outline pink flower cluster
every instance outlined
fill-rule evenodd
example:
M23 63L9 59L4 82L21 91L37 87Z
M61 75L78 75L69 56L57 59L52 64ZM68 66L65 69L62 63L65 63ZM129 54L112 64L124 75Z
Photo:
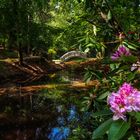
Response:
M119 49L115 51L111 57L112 60L116 60L123 56L130 56L131 54L129 50L130 49L128 49L123 45L121 45L117 48Z
M121 119L126 120L126 113L129 112L135 111L136 112L140 111L140 91L139 91L131 86L132 85L128 83L124 83L119 89L116 94L114 91L110 96L109 96L107 101L110 106L111 111L114 113L113 120L116 120Z

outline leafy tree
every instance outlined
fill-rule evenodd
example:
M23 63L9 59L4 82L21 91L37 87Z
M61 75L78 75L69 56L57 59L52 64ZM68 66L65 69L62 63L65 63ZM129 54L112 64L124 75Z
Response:
M46 39L50 40L47 38L45 38L47 33L48 33L48 29L46 25L45 27L46 20L47 22L50 18L50 15L48 14L49 6L49 2L40 0L42 1L27 0L29 1L21 0L15 0L11 1L5 0L4 1L0 1L0 8L1 16L0 18L1 22L0 26L1 36L4 40L7 40L7 48L14 50L18 50L19 54L20 62L22 65L23 57L23 52L26 52L24 53L28 54L31 52L32 48L37 46L39 44L45 43L43 44L44 46L48 43L50 44L49 40L48 42L44 41ZM49 37L49 36L50 35L46 36ZM42 37L43 35L43 39Z
M55 42L57 46L61 45L61 49L65 51L73 49L77 49L82 48L83 51L87 48L91 48L89 49L94 52L94 50L104 52L105 49L106 51L106 55L116 46L120 43L119 36L122 32L125 36L125 39L133 43L138 45L139 44L138 39L139 41L139 17L138 15L140 11L139 5L137 0L133 1L128 1L122 0L124 1L119 2L115 0L110 2L111 1L105 0L94 1L92 0L78 0L70 1L72 0L64 1L55 0L52 2L54 5L55 9L53 14L56 21L55 24L60 27L64 29L64 30L65 31L60 34ZM129 34L132 32L134 34ZM135 40L134 38L130 36L134 36Z

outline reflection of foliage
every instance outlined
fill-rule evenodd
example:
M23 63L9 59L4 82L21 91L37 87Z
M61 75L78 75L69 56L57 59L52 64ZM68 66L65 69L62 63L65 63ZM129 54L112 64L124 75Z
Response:
M62 90L55 89L51 90L49 90L49 91L45 89L41 91L41 96L45 97L43 98L53 99L51 100L56 100L62 98L62 97L65 92Z
M64 93L65 92L57 89L50 90L46 89L42 89L42 90L38 92L40 93L34 101L34 109L37 110L41 110L39 111L49 108L51 108L55 109L57 105L57 103L60 103L58 102L63 101L63 97L62 99Z
M89 138L90 140L89 136L91 135L90 132L89 133L86 129L82 128L80 127L82 126L79 126L72 131L72 136L69 137L68 140L76 140L81 139L79 140L84 140Z
M7 114L11 114L13 112L11 107L10 106L6 106L4 112Z

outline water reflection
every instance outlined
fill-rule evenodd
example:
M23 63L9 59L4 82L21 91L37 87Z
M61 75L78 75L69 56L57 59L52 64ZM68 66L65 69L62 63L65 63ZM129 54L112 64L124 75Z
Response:
M35 91L39 94L32 94L28 96L18 96L14 97L9 95L2 97L1 95L0 100L0 107L1 105L0 111L0 115L4 112L8 117L8 118L2 128L0 128L0 135L0 140L66 140L69 136L71 133L72 129L76 127L79 122L78 107L80 100L80 96L83 92L75 91L67 89L60 89L56 88L58 89L49 90ZM61 74L61 76L62 82L66 82L67 77L63 78ZM59 84L61 80L59 78ZM1 120L2 121L0 117L0 122L1 124ZM11 120L9 118L12 116ZM0 124L0 127L3 126ZM7 124L7 120L9 121Z
M5 140L66 140L70 134L71 133L71 129L73 126L72 122L74 121L74 123L78 122L78 114L76 110L76 106L75 105L71 105L69 108L67 113L63 110L65 109L64 105L60 105L56 107L56 108L59 113L58 117L56 118L56 122L54 126L52 128L52 122L44 122L44 125L40 126L42 127L32 128L28 128L28 126L25 126L22 128L10 130L6 132L7 131L0 132L0 139ZM50 126L46 125L46 124L50 123Z
M63 140L67 139L67 138L70 133L70 127L69 127L71 123L71 121L77 118L76 114L77 114L76 108L73 104L69 110L69 116L68 114L67 118L65 118L62 116L63 117L58 117L58 119L57 119L59 127L55 127L51 129L51 132L48 137L50 140ZM58 106L58 111L60 112L64 111L62 109L62 106ZM65 121L66 119L67 123Z
M70 128L66 127L55 127L54 129L53 127L51 133L48 138L51 140L66 140L66 139L68 136L70 132Z
M76 108L74 105L72 105L69 111L69 115L67 119L69 122L75 119L78 119L76 115L77 115Z

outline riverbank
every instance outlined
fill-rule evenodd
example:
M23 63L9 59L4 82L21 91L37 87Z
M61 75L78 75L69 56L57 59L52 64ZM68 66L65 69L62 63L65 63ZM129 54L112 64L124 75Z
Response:
M1 79L0 83L0 87L9 87L9 84L15 86L17 85L15 84L25 84L25 83L37 81L43 77L47 77L51 72L52 74L62 70L73 71L74 73L78 73L83 71L89 66L95 69L98 67L98 69L104 69L103 71L107 69L102 68L102 66L100 64L101 61L99 59L93 58L87 59L83 61L77 61L61 62L49 61L44 58L38 56L34 56L32 57L28 57L24 59L24 61L23 65L21 65L18 63L18 59L14 58L14 59L7 58L9 59L1 59L0 62L0 79ZM107 68L106 66L105 68Z

